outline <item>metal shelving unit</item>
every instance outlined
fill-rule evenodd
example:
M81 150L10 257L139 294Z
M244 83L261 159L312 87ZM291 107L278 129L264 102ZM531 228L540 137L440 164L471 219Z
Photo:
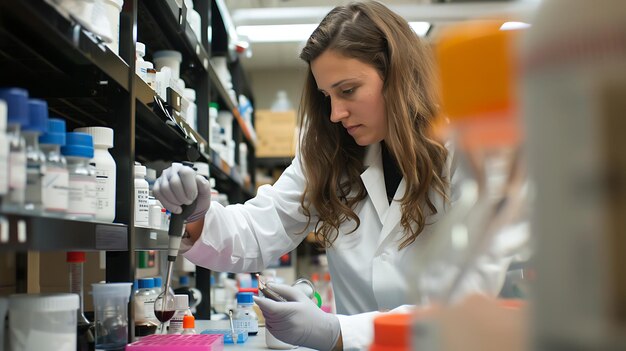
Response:
M106 251L106 281L133 281L136 267L134 252L138 250L163 250L167 248L167 235L166 231L134 227L134 161L206 161L218 181L217 188L227 192L232 201L243 201L253 196L253 191L244 187L236 169L228 167L208 146L208 101L218 96L234 114L239 126L237 132L250 147L254 159L254 142L236 107L219 80L210 62L211 49L206 30L217 14L212 13L215 0L195 0L195 8L202 14L203 38L199 42L186 21L186 8L179 9L174 0L125 0L120 17L119 55L115 54L95 36L70 19L61 15L45 0L18 1L0 0L0 65L4 67L0 80L0 86L18 86L26 88L31 96L44 99L48 102L50 114L66 119L69 131L77 127L96 125L110 127L115 130L115 145L111 152L117 163L116 223L74 220L50 215L35 215L29 212L0 210L0 252L15 252L19 267L16 276L22 272L26 251ZM184 55L181 76L197 93L199 131L195 131L171 111L175 104L155 96L154 91L135 74L135 44L139 39L147 45L149 54L157 50L178 50ZM205 318L210 312L207 297L198 312ZM208 285L208 271L199 269L198 278L207 277L199 284ZM19 292L26 292L25 276L16 285Z

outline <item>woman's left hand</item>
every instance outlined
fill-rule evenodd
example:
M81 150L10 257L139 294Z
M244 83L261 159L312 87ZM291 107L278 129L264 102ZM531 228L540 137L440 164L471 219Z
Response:
M339 320L335 315L323 311L301 291L291 286L272 283L270 288L285 298L288 302L279 302L255 296L254 300L262 311L265 318L266 328L278 339L289 344L303 346L318 350L333 350L340 338L341 332Z

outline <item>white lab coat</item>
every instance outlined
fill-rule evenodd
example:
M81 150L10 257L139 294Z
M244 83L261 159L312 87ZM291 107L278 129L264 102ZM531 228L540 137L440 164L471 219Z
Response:
M411 305L417 302L415 296L410 295L410 286L415 278L414 255L424 255L429 242L433 237L433 225L427 225L416 241L402 250L398 250L403 232L400 224L401 208L399 201L387 202L380 143L368 147L365 159L366 170L360 175L367 190L367 197L354 208L361 221L359 228L353 234L354 222L347 222L341 225L339 236L327 253L337 310L341 326L344 349L364 349L371 343L373 335L373 319L379 312L392 310L402 305ZM224 207L214 201L206 216L202 237L190 248L185 248L185 257L194 263L216 271L243 272L261 271L271 262L275 262L278 257L296 248L311 230L316 222L314 217L309 224L300 207L300 199L305 186L305 179L297 157L273 186L266 185L259 188L256 197L243 204L237 204ZM496 295L501 286L508 262L501 265L489 261L489 265L472 283L462 285L466 292L482 292ZM438 208L438 214L429 217L428 223L433 223L445 213L446 209L440 196L432 192L431 196ZM405 183L402 179L393 200L401 199L405 190ZM457 195L453 181L450 197L454 201Z

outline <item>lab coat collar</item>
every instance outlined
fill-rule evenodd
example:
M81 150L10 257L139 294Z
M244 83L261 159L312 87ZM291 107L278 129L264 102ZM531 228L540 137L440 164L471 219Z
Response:
M380 142L367 147L364 162L366 170L360 175L369 196L373 204L381 224L385 222L385 217L389 206L385 189L384 176Z

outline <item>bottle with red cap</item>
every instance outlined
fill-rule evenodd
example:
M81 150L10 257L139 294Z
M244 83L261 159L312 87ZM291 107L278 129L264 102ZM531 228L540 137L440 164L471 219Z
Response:
M69 266L69 274L70 292L79 295L79 308L77 311L77 350L81 351L94 350L94 335L93 324L85 317L84 312L83 274L83 270L84 262L86 261L85 252L67 252L66 259Z

